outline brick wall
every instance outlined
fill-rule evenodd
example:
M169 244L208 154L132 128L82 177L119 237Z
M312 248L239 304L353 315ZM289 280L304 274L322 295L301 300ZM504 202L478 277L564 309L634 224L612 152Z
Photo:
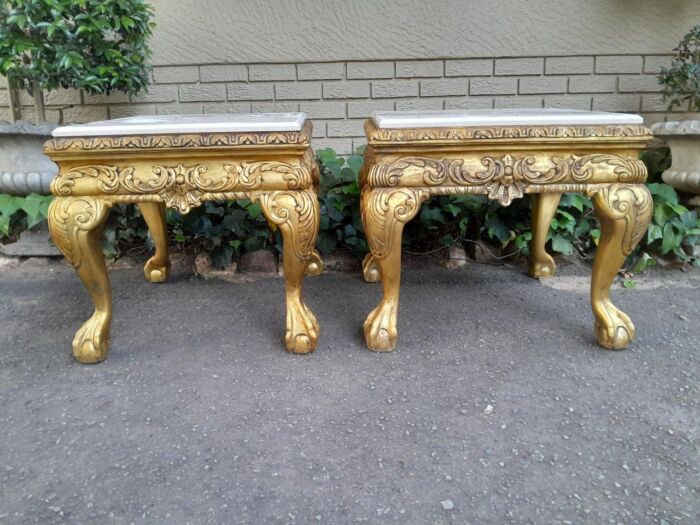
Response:
M329 146L346 155L363 143L363 120L375 111L539 107L565 108L642 113L648 123L667 118L656 77L659 67L671 61L667 55L601 55L595 56L428 60L276 64L163 66L153 68L153 83L147 92L129 100L126 95L94 96L70 90L47 93L46 98L48 120L64 123L92 121L140 114L213 113L303 111L314 121L314 143L317 148ZM9 119L7 90L0 89L0 119ZM25 92L20 97L23 118L32 119L31 99Z

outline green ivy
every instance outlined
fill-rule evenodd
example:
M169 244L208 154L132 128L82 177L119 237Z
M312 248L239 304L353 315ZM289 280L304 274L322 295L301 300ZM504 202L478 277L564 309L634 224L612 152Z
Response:
M518 199L506 208L477 195L435 197L424 203L417 218L406 225L403 240L405 250L414 253L427 253L450 246L485 240L497 244L505 252L527 255L531 236L529 199ZM195 253L207 252L216 266L223 267L244 253L261 249L281 250L281 235L276 228L270 228L258 204L245 200L234 202L207 202L184 216L170 209L167 216L171 243ZM654 201L653 217L647 234L628 260L627 268L635 272L642 271L662 257L700 265L692 255L694 246L700 242L700 220L696 211L683 206L675 189L660 182L660 174L670 163L668 147L646 152L643 156L651 182L647 184ZM319 149L317 155L321 171L319 198L321 212L320 229L317 245L323 255L343 251L360 258L368 251L360 217L358 177L363 160L361 154L341 158L331 149ZM555 214L547 237L548 249L556 253L590 259L601 236L591 200L579 194L564 194ZM109 259L146 252L152 248L145 223L135 205L119 205L112 208L104 232L103 250ZM0 237L13 239L19 231L35 225L45 219L51 197L32 195L25 198L0 195Z
M654 199L654 208L652 221L647 232L645 247L650 252L665 255L672 253L678 258L687 262L693 262L691 247L699 242L700 236L700 221L696 210L691 211L679 203L679 199L675 190L670 185L659 183L650 183L648 187Z
M6 240L14 238L22 231L32 227L46 220L48 213L48 207L53 197L47 196L42 196L35 194L30 194L25 197L21 197L4 194L0 194L0 237Z
M340 157L330 148L316 150L317 155L321 169L321 183L319 191L319 199L321 211L321 220L319 236L317 245L321 253L325 255L337 250L349 251L358 255L366 253L368 249L364 236L359 207L360 192L358 184L358 177L363 158L360 153L346 158Z

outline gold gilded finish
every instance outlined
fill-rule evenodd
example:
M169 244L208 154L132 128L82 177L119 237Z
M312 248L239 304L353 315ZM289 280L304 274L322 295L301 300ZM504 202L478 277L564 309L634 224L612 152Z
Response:
M528 265L528 271L530 276L537 278L544 278L553 276L556 270L556 265L554 259L545 251L545 246L550 227L561 197L561 193L552 192L552 193L531 194L532 212L532 238L530 244L530 251Z
M320 254L317 250L313 250L311 257L306 266L305 275L312 276L317 276L322 274L323 270L323 262L321 258Z
M315 350L319 329L316 319L301 297L302 280L307 269L311 264L318 265L319 255L314 249L315 242L319 227L320 217L319 203L315 192L310 189L302 191L277 191L261 194L257 199L267 219L278 226L283 236L283 265L285 276L285 287L287 307L286 332L285 339L287 349L295 353L308 353Z
M364 324L364 331L367 347L375 351L387 351L395 348L397 336L396 326L398 309L401 261L401 240L404 225L416 215L420 208L420 204L429 197L429 192L413 188L378 188L364 187L361 194L361 208L363 225L372 254L371 264L375 265L381 278L384 292L381 302L369 315Z
M364 127L369 141L360 175L362 219L370 250L363 262L363 278L369 282L383 281L383 296L379 304L367 317L364 326L367 348L377 351L391 350L396 346L401 254L401 238L404 225L418 213L421 203L434 195L481 194L505 206L527 194L532 195L533 233L528 271L532 277L543 278L554 274L557 265L545 249L548 231L563 192L583 192L592 197L601 225L601 237L593 269L591 300L595 319L595 335L600 345L606 348L625 348L634 337L634 328L628 317L611 304L609 290L614 276L646 230L651 212L651 200L644 184L647 169L637 156L651 139L651 132L644 126L579 126L458 128L380 129L369 119Z
M166 207L163 203L153 202L140 202L138 206L147 225L152 239L155 246L155 253L146 263L144 267L144 275L147 280L154 283L159 282L164 282L169 277L171 268L169 256L166 219Z
M259 203L268 221L280 229L283 237L283 263L287 306L285 344L289 352L308 353L316 348L319 329L316 319L302 298L302 282L304 275L318 275L324 270L320 255L314 248L318 232L320 216L317 194L319 172L309 146L311 124L307 123L301 132L190 134L184 135L61 138L47 141L44 150L59 166L59 174L52 183L52 193L56 195L49 212L49 226L54 242L75 268L93 300L95 311L77 333L73 342L73 355L79 362L96 363L107 358L112 310L110 285L99 241L109 208L116 203L136 203L147 224L155 246L155 254L145 263L144 276L149 282L164 282L170 274L165 209L170 206L183 214L209 200L249 200Z
M644 140L649 141L652 137L651 130L643 126L635 125L593 126L512 126L451 128L447 127L433 128L380 129L370 119L365 122L365 130L368 140L375 145L393 145L397 143L419 145L424 143L429 146L443 143L450 144L485 142L492 140L502 141L511 139L519 141L528 140L535 140L539 142L555 140L560 141L569 141L573 139L589 139L612 138L618 141L629 138L633 141Z
M601 235L593 266L591 286L591 303L595 319L595 334L600 345L609 349L624 349L635 337L635 328L629 317L612 304L609 294L611 284L618 270L645 233L651 218L653 207L652 198L645 185L614 184L606 186L592 188L587 192L592 198L596 214L601 224Z
M72 344L74 357L79 361L85 363L95 363L106 359L109 346L109 331L112 317L111 288L107 275L107 271L99 240L111 204L98 198L88 197L56 197L49 208L48 222L51 235L55 244L75 269L90 294L95 306L94 313L81 327L76 334Z
M115 150L191 149L216 148L235 146L260 146L297 145L308 146L311 134L311 123L307 122L302 132L229 133L202 133L166 135L118 136L61 138L57 138L50 141L45 150L48 155L55 152L98 150L104 151Z

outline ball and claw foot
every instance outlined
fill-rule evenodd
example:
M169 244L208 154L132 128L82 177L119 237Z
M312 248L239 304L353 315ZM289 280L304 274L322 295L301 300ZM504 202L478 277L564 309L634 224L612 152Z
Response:
M533 256L529 263L529 276L536 278L548 278L554 276L556 269L556 264L551 255L546 253L541 255L536 260Z
M318 251L314 250L310 260L306 266L305 275L310 276L317 276L322 274L324 268L322 259Z
M627 315L614 306L611 302L607 301L596 307L594 311L596 315L595 328L595 332L596 338L600 346L612 350L620 350L626 348L635 338L635 329L633 323Z
M316 348L319 331L319 326L311 310L301 301L292 306L288 306L287 323L285 338L286 348L288 352L299 354L305 354L313 352Z
M104 314L95 312L81 327L76 334L72 343L73 351L73 357L78 361L86 364L99 363L107 358L109 347L109 323Z
M376 262L372 253L368 253L363 260L362 266L363 272L363 277L366 282L379 282L381 279L379 268Z
M392 350L396 347L397 337L397 331L396 327L397 319L397 308L395 304L383 300L368 316L364 324L364 331L366 343L368 349L376 352L387 352Z
M170 264L163 265L159 264L153 257L147 261L144 267L144 276L149 282L158 283L166 281L170 274Z

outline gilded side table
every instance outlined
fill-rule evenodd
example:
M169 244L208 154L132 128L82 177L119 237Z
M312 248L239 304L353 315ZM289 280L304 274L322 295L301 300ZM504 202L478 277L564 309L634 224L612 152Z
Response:
M314 248L319 226L319 207L316 191L320 177L310 147L311 125L302 113L283 114L219 115L135 117L57 128L43 151L59 165L59 173L50 186L55 197L49 211L49 227L54 242L77 271L95 305L95 312L79 329L73 341L73 356L84 364L98 362L107 358L112 314L111 289L100 245L100 235L111 205L136 202L142 212L155 245L155 254L145 264L144 272L147 280L158 283L166 280L170 272L165 207L171 207L183 214L209 200L250 200L258 203L269 222L282 232L287 315L285 341L287 350L304 354L315 349L319 330L315 317L301 298L302 280L305 273L318 274L322 269L321 259Z
M610 286L625 259L645 233L652 213L652 199L645 186L646 168L637 156L653 137L637 115L564 110L534 110L492 110L465 112L380 112L365 123L368 145L360 178L362 219L371 251L362 264L366 281L383 281L383 299L365 320L364 331L368 348L377 351L391 350L396 346L402 235L403 226L418 213L421 203L435 195L483 194L505 206L527 194L531 194L533 235L530 247L529 272L535 278L549 277L555 273L555 260L544 250L547 235L562 192L581 192L591 197L601 225L601 235L592 269L591 302L595 320L595 337L604 348L623 349L634 339L635 330L630 318L613 304L610 298Z

